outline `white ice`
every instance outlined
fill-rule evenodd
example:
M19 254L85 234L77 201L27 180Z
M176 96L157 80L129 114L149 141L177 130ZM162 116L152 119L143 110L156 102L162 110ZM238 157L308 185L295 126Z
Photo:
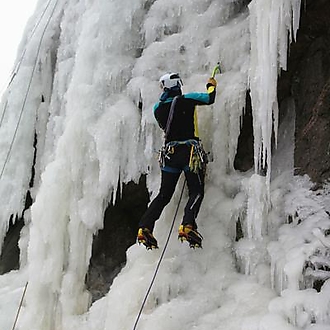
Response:
M253 0L244 10L238 0L187 0L183 3L172 0L138 0L127 2L116 0L48 0L39 0L36 11L26 27L12 81L4 95L1 108L0 143L0 225L0 241L2 245L8 228L11 213L21 216L30 180L34 154L33 141L37 133L37 148L34 183L31 193L35 203L24 213L25 225L20 237L21 265L19 270L0 276L0 329L11 329L26 282L27 288L17 325L19 330L115 330L132 329L162 250L150 252L135 244L127 252L127 263L113 283L107 295L92 304L84 283L90 260L93 234L102 228L104 210L122 184L137 180L146 172L149 192L154 196L159 186L159 170L155 154L162 144L162 135L153 117L152 107L159 97L158 77L166 71L179 71L184 81L184 92L202 91L214 65L220 60L223 73L218 76L218 95L214 105L199 110L200 135L213 160L208 167L205 198L198 220L204 239L204 249L194 251L179 243L173 234L137 329L172 330L176 328L202 330L324 330L330 328L329 281L326 277L320 293L312 289L314 278L323 271L307 264L324 264L329 251L328 187L316 194L308 177L293 176L294 110L292 99L285 104L289 114L279 128L276 90L279 70L286 67L288 44L294 41L299 25L300 0ZM244 111L247 90L251 91L253 111L254 153L255 168L245 173L236 172L233 165ZM155 234L163 248L179 197L182 180L173 199L156 225ZM277 150L271 151L272 131L276 135ZM236 223L241 225L242 238L236 238ZM182 218L182 206L187 197L185 193L178 216ZM140 97L143 102L142 112L137 108Z

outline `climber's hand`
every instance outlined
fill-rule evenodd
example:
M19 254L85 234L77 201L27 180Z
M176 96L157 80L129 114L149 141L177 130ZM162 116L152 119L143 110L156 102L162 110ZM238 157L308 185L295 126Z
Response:
M211 76L208 80L206 87L208 88L208 87L212 86L216 87L217 85L217 81L212 77Z

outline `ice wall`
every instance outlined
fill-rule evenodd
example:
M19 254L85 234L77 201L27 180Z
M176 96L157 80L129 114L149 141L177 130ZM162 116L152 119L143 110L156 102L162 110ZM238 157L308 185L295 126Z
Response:
M113 194L115 197L118 184L138 179L141 172L145 172L147 165L140 160L143 154L143 145L140 140L141 115L134 101L126 96L125 87L130 78L136 50L134 28L134 20L139 18L139 10L141 3L137 2L128 8L123 8L119 1L107 2L103 1L90 4L79 2L68 7L62 2L63 16L59 22L61 30L67 32L59 35L54 78L50 106L58 107L57 100L62 99L64 104L59 113L52 113L47 125L52 129L46 131L45 144L54 143L53 153L40 156L45 164L36 198L31 210L31 224L29 250L30 292L27 296L28 304L33 307L26 322L42 329L60 327L63 315L69 315L83 312L88 308L89 296L83 287L91 253L92 235L102 227L104 209ZM39 324L35 325L35 315L41 315ZM108 38L110 29L113 34ZM112 20L108 19L112 12ZM69 80L63 82L63 77ZM135 24L140 25L139 19Z
M151 109L159 94L158 77L168 70L181 72L185 91L204 91L207 78L216 62L222 58L224 71L228 71L219 82L219 90L224 90L219 109L213 116L208 109L200 117L201 129L205 136L205 143L218 160L215 167L226 169L232 167L239 127L239 118L244 104L247 79L248 40L246 14L236 16L239 6L233 1L189 1L179 5L172 1L136 1L125 7L121 1L39 1L38 9L27 30L23 58L9 89L1 133L17 128L17 136L13 139L11 134L1 141L1 149L4 154L12 141L13 147L4 169L2 178L18 196L4 193L9 190L3 184L1 195L13 200L4 200L6 214L2 208L2 238L6 231L9 215L22 212L26 192L29 188L34 149L33 143L36 132L37 145L34 184L31 190L35 203L24 216L30 232L25 233L26 261L29 272L29 286L26 311L23 324L28 328L43 329L60 328L66 316L87 311L89 301L84 282L91 252L92 234L102 227L104 208L116 191L118 184L137 179L150 168L149 185L151 190L157 190L157 182L153 180L158 170L154 152L161 146L161 137L154 121ZM217 130L213 137L209 130L213 124L229 132L220 140ZM235 57L226 56L232 52L223 46L230 40L236 40ZM143 106L142 111L136 107L141 97ZM22 104L20 94L26 95L26 102ZM17 113L22 116L18 123ZM228 23L231 31L225 27ZM31 83L26 87L27 79Z
M267 249L268 242L266 237L269 233L271 222L269 215L271 208L271 196L272 150L277 148L278 138L278 123L277 80L281 69L286 69L288 46L295 38L299 26L300 0L286 1L278 1L268 0L266 1L252 1L249 5L250 44L251 48L248 78L252 105L255 173L250 179L243 182L243 188L246 192L247 198L247 208L246 217L241 220L246 239L240 241L237 250L239 258L243 263L242 267L249 273L253 273L256 267L265 257L264 253L259 251ZM289 111L294 113L294 108L290 107ZM292 143L292 137L287 144ZM246 250L250 251L246 257Z
M160 253L148 254L136 245L127 252L127 264L112 286L108 295L90 307L89 295L84 286L86 272L88 268L93 234L102 227L104 210L122 183L138 180L141 173L148 173L148 186L151 193L157 192L159 175L155 152L161 146L162 138L153 118L152 107L159 94L158 77L166 71L179 71L184 81L184 91L203 91L214 64L220 60L223 72L218 78L218 96L214 106L199 110L200 131L203 142L213 159L208 171L205 202L201 211L201 228L206 238L204 251L183 250L173 238L161 274L141 321L141 329L172 329L180 325L182 329L241 329L243 323L246 329L288 329L309 324L304 310L312 311L314 305L306 305L308 292L290 299L284 292L279 303L274 299L276 290L298 290L302 264L302 253L293 266L284 262L287 254L281 250L281 245L288 247L292 233L278 237L278 230L292 210L283 210L284 195L295 196L285 180L271 187L271 135L277 136L278 114L276 95L277 76L281 67L285 69L288 43L294 39L298 27L300 0L252 0L248 8L233 0L188 0L183 3L172 0L138 0L129 2L101 0L40 1L37 11L29 24L21 47L24 55L2 105L0 152L4 164L1 176L1 243L7 228L9 215L22 213L25 195L29 187L34 150L33 145L35 134L37 139L34 185L30 189L35 203L25 214L26 227L21 240L22 272L7 275L18 288L27 279L29 285L19 324L19 329L127 329L132 325ZM251 93L253 109L255 172L245 174L235 173L233 166L247 89ZM155 233L162 245L178 199L176 195L159 222ZM244 238L235 244L235 224L240 218ZM295 313L296 298L303 306L300 314ZM281 309L281 300L291 307L286 311ZM321 323L329 316L322 310ZM325 286L322 302L328 290ZM6 277L3 286L8 286Z
M288 45L296 38L296 34L299 26L300 6L300 0L283 0L277 1L273 0L259 1L251 1L249 6L250 14L251 48L251 57L249 77L249 84L251 91L252 106L253 110L254 148L254 152L255 164L257 173L261 171L267 172L268 180L271 172L271 137L273 133L275 137L275 146L277 142L278 118L277 89L277 79L281 69L287 70L287 63Z

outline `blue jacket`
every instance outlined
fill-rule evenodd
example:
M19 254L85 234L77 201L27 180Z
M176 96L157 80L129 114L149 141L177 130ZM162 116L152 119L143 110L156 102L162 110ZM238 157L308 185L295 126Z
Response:
M162 95L159 102L154 105L154 115L160 127L165 130L172 101L175 96L178 96L175 106L174 113L167 138L165 143L172 141L184 141L192 139L199 140L196 107L198 105L209 105L214 103L216 94L216 87L210 84L207 84L207 93L189 93L181 95L181 90L179 89L173 91L169 90L165 91Z

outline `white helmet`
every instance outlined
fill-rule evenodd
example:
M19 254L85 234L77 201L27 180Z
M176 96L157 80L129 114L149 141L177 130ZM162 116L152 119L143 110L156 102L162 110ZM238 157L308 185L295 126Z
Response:
M183 84L181 79L178 73L168 73L164 75L159 79L159 81L162 89L170 89L177 86L180 88L181 88Z

